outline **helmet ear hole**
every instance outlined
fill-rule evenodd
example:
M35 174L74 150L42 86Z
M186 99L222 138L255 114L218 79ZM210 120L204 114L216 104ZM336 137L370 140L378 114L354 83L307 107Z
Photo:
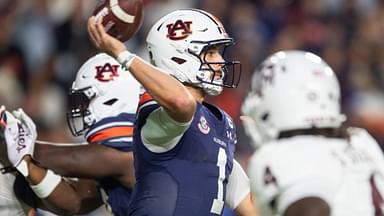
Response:
M261 118L263 121L267 121L269 117L269 113L264 113Z
M150 50L149 53L150 63L155 66L156 66L156 65L155 61L153 57L153 54Z
M187 60L176 57L172 57L171 60L172 60L178 64L180 65L186 62L186 61Z
M105 105L109 105L110 106L114 104L114 103L118 101L118 99L114 98L115 99L111 99L103 103Z

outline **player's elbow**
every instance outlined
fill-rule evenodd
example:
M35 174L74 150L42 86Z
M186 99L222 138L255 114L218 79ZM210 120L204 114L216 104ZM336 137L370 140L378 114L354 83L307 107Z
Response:
M177 117L174 119L180 122L185 122L189 121L192 117L195 111L196 107L196 103L195 99L191 96L189 97L181 97L174 100L173 107L170 111L174 114L173 117Z
M174 108L180 112L188 113L189 112L193 112L196 105L195 99L191 96L192 97L184 97L178 98L174 100Z

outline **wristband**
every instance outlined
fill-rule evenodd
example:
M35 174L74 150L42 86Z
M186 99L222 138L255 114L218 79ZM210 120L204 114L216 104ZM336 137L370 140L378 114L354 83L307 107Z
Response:
M47 198L53 191L56 187L61 181L61 177L58 175L54 174L51 170L47 170L47 172L45 176L41 182L36 185L30 185L31 188L38 197L42 199Z
M24 177L28 177L29 173L28 166L27 162L25 160L21 160L19 164L15 167Z
M133 60L136 55L126 50L126 51L121 52L117 57L117 61L121 64L124 69L128 70L131 65Z

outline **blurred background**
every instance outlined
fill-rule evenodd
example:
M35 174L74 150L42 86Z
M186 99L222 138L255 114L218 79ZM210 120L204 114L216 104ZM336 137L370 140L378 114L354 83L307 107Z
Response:
M343 112L347 114L349 123L355 126L366 127L384 148L384 1L379 0L221 0L144 0L144 22L138 34L126 43L130 50L148 60L145 45L145 37L151 25L160 17L170 11L181 8L197 8L205 10L218 17L223 23L227 31L236 41L236 46L229 51L230 58L241 60L243 70L240 84L237 89L226 90L219 96L208 100L220 106L234 118L238 128L238 144L236 157L244 166L252 152L240 122L240 106L249 88L249 81L255 67L266 57L273 52L284 49L301 49L311 51L323 57L335 71L341 83ZM5 104L8 109L22 108L36 120L40 140L63 142L81 142L81 138L73 138L67 128L65 117L67 102L67 93L78 69L82 63L97 52L89 42L86 27L86 22L98 1L94 0L0 0L0 104Z

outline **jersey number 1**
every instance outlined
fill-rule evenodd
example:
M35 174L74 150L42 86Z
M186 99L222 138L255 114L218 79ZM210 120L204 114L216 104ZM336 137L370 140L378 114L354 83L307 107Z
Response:
M225 169L227 160L227 156L224 148L219 148L218 158L217 163L218 168L219 166L219 170L218 185L217 196L213 201L210 212L216 214L220 215L222 211L224 204L224 187L223 182L225 178Z

